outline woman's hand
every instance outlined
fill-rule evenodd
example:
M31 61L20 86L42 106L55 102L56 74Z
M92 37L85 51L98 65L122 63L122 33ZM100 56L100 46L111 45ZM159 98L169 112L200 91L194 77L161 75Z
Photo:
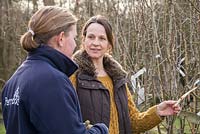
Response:
M84 123L86 127L86 129L90 129L93 125L91 125L89 120L86 120Z
M177 101L169 100L168 101L164 101L160 103L157 107L157 111L158 115L163 116L165 116L177 114L179 113L181 109L179 105L175 105Z

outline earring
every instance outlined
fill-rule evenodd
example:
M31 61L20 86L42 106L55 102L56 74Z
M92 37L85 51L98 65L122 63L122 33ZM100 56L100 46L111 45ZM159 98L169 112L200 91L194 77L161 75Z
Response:
M112 49L110 47L107 51L108 54L112 55Z

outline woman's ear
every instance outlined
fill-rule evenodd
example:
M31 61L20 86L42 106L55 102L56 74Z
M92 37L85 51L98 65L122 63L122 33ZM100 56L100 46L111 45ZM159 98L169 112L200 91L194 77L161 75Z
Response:
M112 45L110 43L108 46L109 51L110 50L112 50Z
M82 43L81 48L84 49L85 49L85 37L82 37Z
M63 41L65 34L64 32L61 32L58 36L57 40L59 47L62 47L63 45Z
M109 43L107 51L108 54L112 54L112 47Z

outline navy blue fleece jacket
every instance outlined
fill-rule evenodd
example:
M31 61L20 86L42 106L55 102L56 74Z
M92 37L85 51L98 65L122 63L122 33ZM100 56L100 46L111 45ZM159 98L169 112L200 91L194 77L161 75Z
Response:
M41 45L40 47L29 53L27 58L8 81L3 88L2 99L3 118L6 129L6 134L107 134L108 132L107 127L103 124L97 124L89 130L86 129L83 123L79 104L78 100L77 95L71 83L68 78L77 68L73 61L72 61L64 55L56 50L46 45Z

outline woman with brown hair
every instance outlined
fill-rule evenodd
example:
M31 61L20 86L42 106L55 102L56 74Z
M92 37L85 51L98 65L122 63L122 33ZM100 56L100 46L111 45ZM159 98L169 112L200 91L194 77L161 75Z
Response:
M7 134L87 134L85 133L93 134L107 134L107 127L103 124L96 124L91 129L87 130L84 123L82 121L82 116L80 110L79 102L75 91L68 77L76 71L77 67L75 63L71 59L72 54L76 46L74 39L76 36L76 28L77 18L64 8L52 6L48 6L42 8L35 13L31 18L28 25L29 30L21 37L21 46L28 52L28 56L26 59L4 86L2 96L2 105L4 122Z
M152 128L161 122L162 120L161 116L174 115L180 111L180 106L173 106L177 101L165 101L157 105L152 107L144 112L139 112L136 107L133 101L129 90L127 84L127 73L123 69L121 65L110 55L108 53L114 46L114 39L113 35L112 28L107 19L102 16L98 15L90 18L85 24L82 30L82 49L76 52L72 59L79 65L78 71L73 75L70 78L77 91L81 107L81 111L83 116L83 120L89 120L93 124L98 122L102 122L106 124L109 128L110 134L129 134L143 132Z

